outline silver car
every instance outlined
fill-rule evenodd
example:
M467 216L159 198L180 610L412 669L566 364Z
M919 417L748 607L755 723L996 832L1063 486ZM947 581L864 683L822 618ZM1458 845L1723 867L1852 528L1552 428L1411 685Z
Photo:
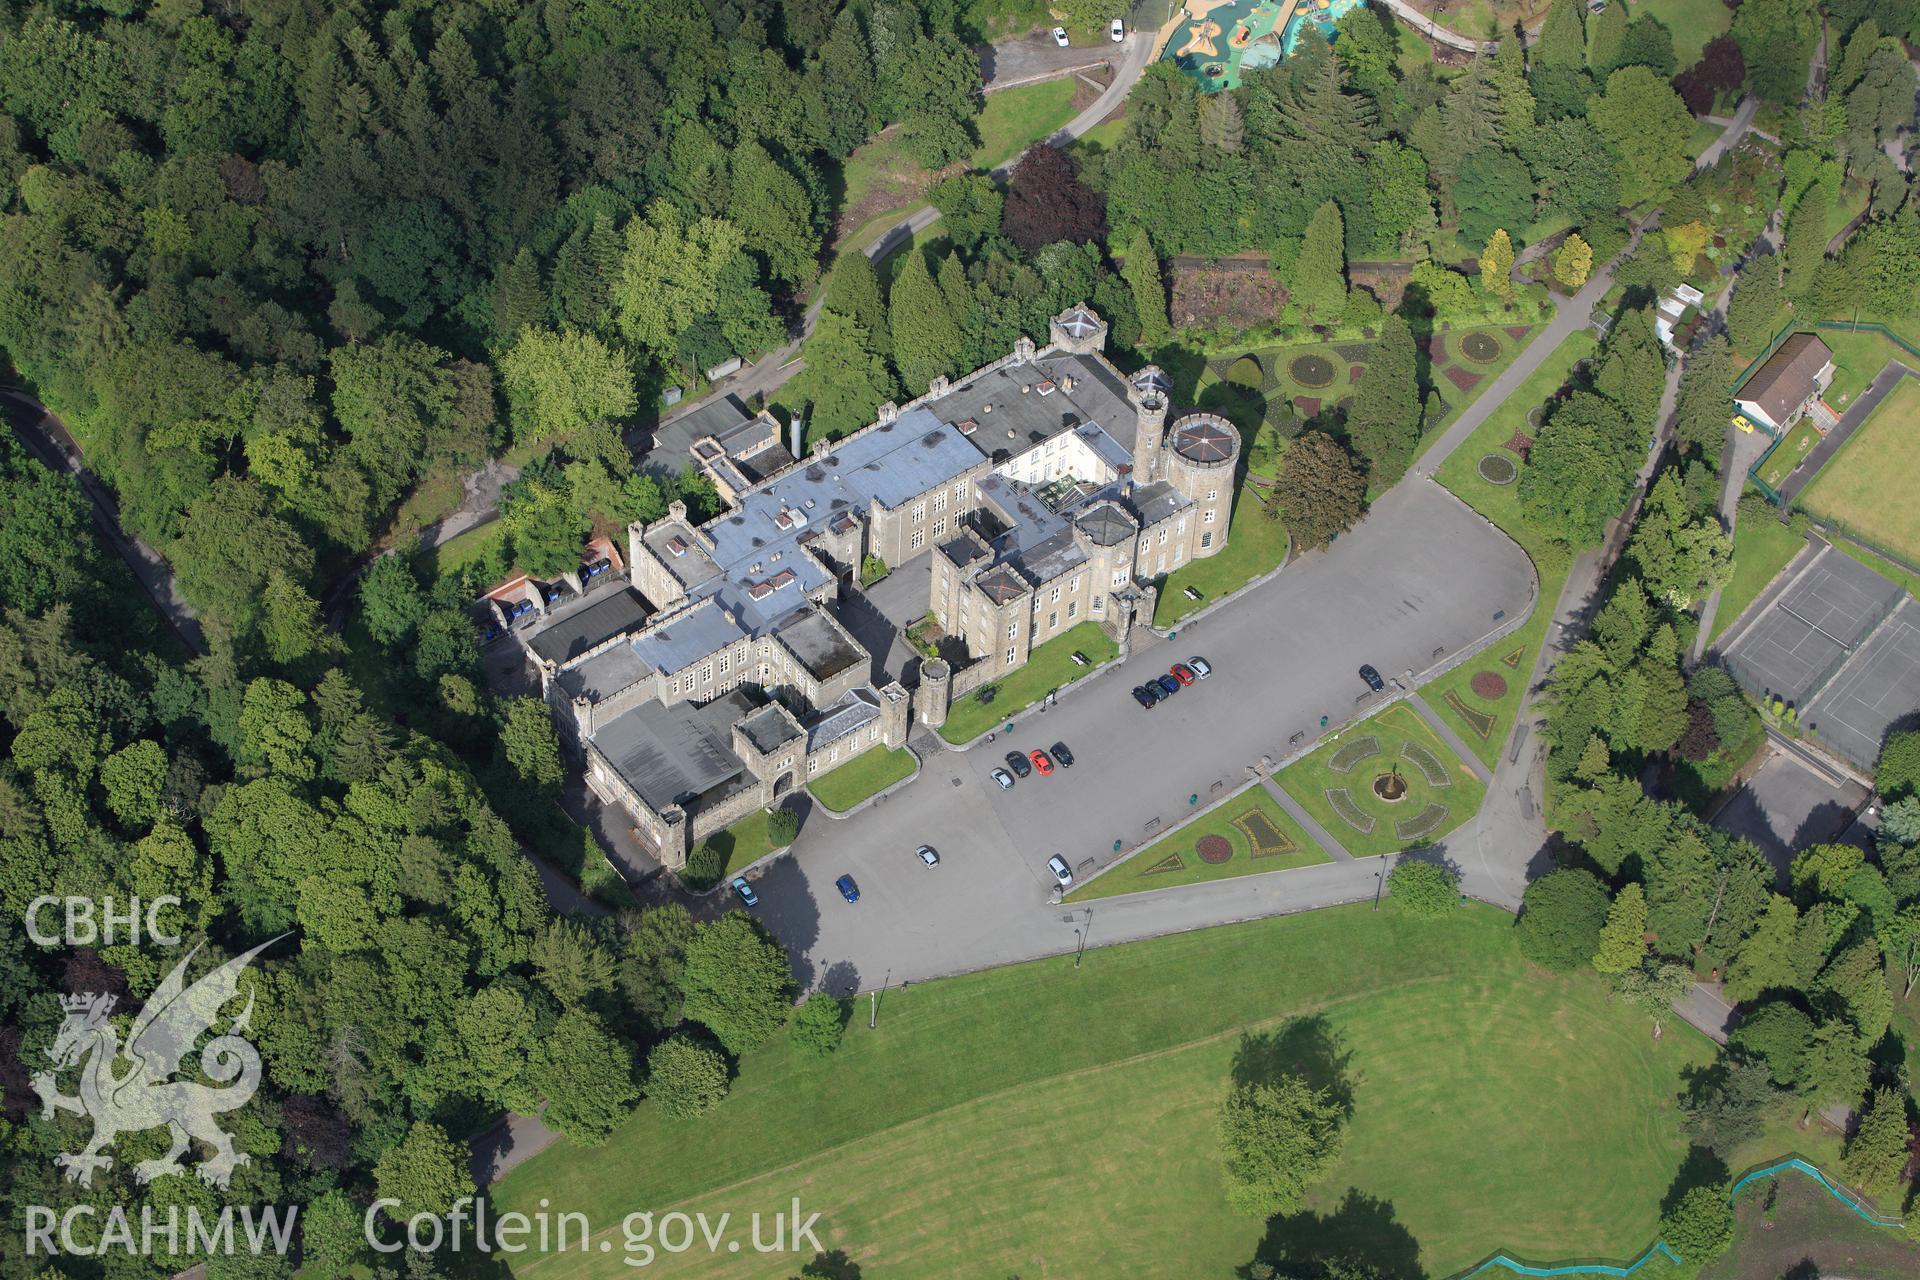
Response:
M1056 854L1049 857L1047 866L1061 888L1065 888L1073 883L1073 873L1068 863L1060 856Z
M1015 784L1014 779L1004 768L994 767L989 774L1002 790L1012 790Z

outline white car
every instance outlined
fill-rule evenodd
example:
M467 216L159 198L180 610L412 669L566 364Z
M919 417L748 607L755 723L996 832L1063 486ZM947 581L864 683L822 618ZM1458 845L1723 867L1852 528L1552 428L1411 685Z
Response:
M1060 887L1065 888L1073 883L1073 874L1069 864L1058 854L1049 857L1047 864L1048 869L1053 875Z
M1123 42L1125 37L1125 27L1122 19L1118 17L1111 20L1110 29L1110 39L1116 43Z
M1203 680L1209 677L1212 673L1211 665L1203 657L1195 656L1190 658L1187 664L1197 678Z
M937 852L931 846L923 845L916 850L917 857L929 867L938 865L940 860Z
M1057 46L1062 47L1068 47L1069 43L1068 35L1066 29L1061 26L1057 26L1052 29L1052 36Z
M1015 784L1011 775L1004 769L996 767L990 771L990 775L1002 790L1012 790Z

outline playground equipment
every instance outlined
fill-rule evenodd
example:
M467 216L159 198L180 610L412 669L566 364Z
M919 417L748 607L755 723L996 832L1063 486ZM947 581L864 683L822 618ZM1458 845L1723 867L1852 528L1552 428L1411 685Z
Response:
M1218 50L1213 39L1221 34L1221 27L1216 23L1209 20L1203 20L1189 27L1190 37L1187 43L1178 50L1178 55L1183 57L1197 54L1209 58L1218 57Z

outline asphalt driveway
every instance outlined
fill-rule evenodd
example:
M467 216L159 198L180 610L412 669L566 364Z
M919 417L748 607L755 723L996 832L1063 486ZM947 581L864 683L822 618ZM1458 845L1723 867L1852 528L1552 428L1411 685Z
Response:
M1531 566L1517 546L1434 484L1403 484L1383 497L1361 527L1170 641L1138 646L1130 662L1103 672L992 744L930 756L917 782L846 821L812 813L791 855L766 871L760 915L793 952L802 981L846 991L1070 951L1084 915L1050 902L1046 857L1058 852L1074 863L1111 857L1116 838L1131 846L1174 824L1200 804L1245 780L1257 761L1284 756L1295 731L1313 741L1323 714L1336 726L1367 696L1356 667L1369 661L1391 680L1428 667L1436 652L1464 648L1529 606L1535 587ZM1376 864L1334 864L1095 904L1094 944L1222 922L1244 899L1248 916L1282 910L1295 895L1303 908L1371 894ZM1006 750L1049 746L1059 739L1073 747L1077 767L1001 791L988 776ZM1129 687L1198 652L1214 663L1216 675L1149 713L1128 697ZM850 906L832 888L836 876L851 872L863 898ZM927 869L912 854L922 841L940 848L941 866Z

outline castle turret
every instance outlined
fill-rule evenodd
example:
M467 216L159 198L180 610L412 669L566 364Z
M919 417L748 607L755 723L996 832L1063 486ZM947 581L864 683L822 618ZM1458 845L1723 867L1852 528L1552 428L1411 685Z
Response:
M1149 365L1137 372L1128 383L1128 395L1137 415L1133 457L1133 479L1136 484L1146 484L1161 475L1160 457L1166 434L1165 424L1170 401L1171 381L1157 366Z
M1086 355L1104 351L1108 328L1106 321L1083 303L1070 307L1049 321L1049 343L1052 347L1076 354Z
M1240 434L1234 424L1214 414L1197 413L1184 416L1173 425L1164 459L1164 478L1193 502L1198 526L1190 555L1198 559L1217 554L1226 545L1234 490L1233 482L1240 448Z

